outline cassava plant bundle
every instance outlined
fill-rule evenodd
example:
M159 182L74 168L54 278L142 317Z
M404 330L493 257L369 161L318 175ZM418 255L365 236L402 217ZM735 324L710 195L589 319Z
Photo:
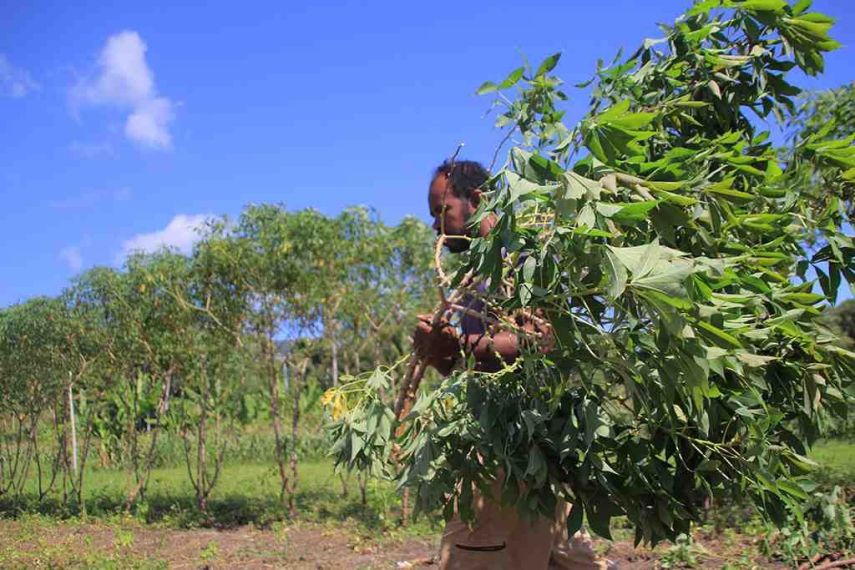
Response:
M608 538L611 517L624 514L636 529L636 541L653 542L683 534L701 516L705 499L732 492L751 500L769 519L782 524L790 512L798 515L809 490L807 448L822 434L822 419L845 413L855 377L855 355L841 347L819 319L843 283L855 284L854 240L845 234L855 172L854 138L832 139L834 124L797 140L793 152L785 152L774 129L794 113L800 89L786 79L794 67L811 76L823 71L823 53L839 46L828 34L833 20L810 10L810 1L758 0L709 0L695 4L656 40L648 40L630 56L597 68L589 113L576 125L564 125L562 82L552 74L559 56L548 57L538 68L519 67L500 82L483 84L478 92L494 95L501 110L498 121L512 145L506 164L494 173L475 221L494 214L497 224L487 237L473 238L456 272L440 274L440 286L461 289L484 300L483 317L492 330L515 330L522 341L521 357L492 374L463 367L420 396L406 416L397 419L385 397L405 367L400 363L346 383L326 395L338 463L383 474L412 489L420 506L471 515L471 494L503 473L503 501L551 517L561 497L577 505L568 522L572 532L586 519L594 532ZM520 323L539 321L552 328L552 350L543 350L543 339ZM445 298L438 310L450 316L461 312Z

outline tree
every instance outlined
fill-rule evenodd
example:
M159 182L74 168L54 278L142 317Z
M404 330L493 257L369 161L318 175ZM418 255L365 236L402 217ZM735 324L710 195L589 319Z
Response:
M62 305L57 299L38 297L3 310L0 326L0 393L4 394L0 410L4 418L4 432L14 434L9 444L4 437L0 450L0 495L12 492L20 496L29 478L34 479L39 502L52 491L63 468L62 463L67 450L64 438L62 405L64 390L69 380L63 367L63 353L70 323ZM45 448L40 444L39 423L49 413L52 417L52 428L47 432L55 437L55 445Z
M274 456L281 482L280 496L291 512L295 513L294 493L296 482L296 468L289 469L289 457L282 419L282 368L277 349L277 339L287 330L296 336L311 329L319 318L316 288L324 285L310 272L317 260L321 241L316 238L317 232L325 230L327 220L313 209L291 214L278 205L249 206L242 214L236 226L225 234L222 243L224 262L219 266L225 270L224 282L243 307L242 323L258 354L258 368L267 385L271 423L275 441Z
M203 237L196 245L189 261L188 273L179 275L153 275L154 282L175 298L183 310L183 342L187 344L186 360L178 387L181 396L172 403L171 415L183 446L188 478L195 492L197 506L202 513L207 513L208 499L219 479L229 442L235 439L243 399L248 390L247 370L252 368L249 351L245 350L242 341L245 300L235 291L225 220L211 220Z
M175 381L191 369L193 346L188 337L189 317L185 306L166 283L183 283L189 280L189 261L184 255L166 249L153 253L135 253L126 260L127 270L117 282L113 301L116 312L121 320L121 353L124 372L122 376L124 381L117 393L118 399L124 409L130 459L134 483L126 497L126 507L130 508L144 495L157 456L157 443L161 433L165 431L170 403L175 390Z
M39 502L58 487L62 493L62 504L68 508L70 498L85 512L83 497L84 468L91 440L92 410L83 394L90 386L95 389L99 354L96 344L100 339L89 310L71 302L68 294L57 298L38 297L4 311L0 333L0 373L4 397L0 404L0 420L4 434L9 434L0 445L0 495L10 492L20 496L28 478L34 476ZM38 429L45 424L48 419L49 429Z
M360 209L350 209L338 219L349 218L345 231L338 237L351 251L344 270L337 279L339 285L337 319L347 337L348 355L354 359L353 368L356 373L364 371L363 362L370 363L369 369L378 366L385 360L398 360L405 352L405 344L399 336L409 334L415 314L428 311L435 295L433 289L431 233L429 228L415 218L405 218L398 226L388 227L377 219L371 219L367 211Z
M851 140L806 142L802 145L834 185L820 201L792 174L797 158L787 163L748 113L780 120L796 110L792 99L800 90L786 81L786 72L796 66L811 75L822 71L822 53L838 46L827 34L832 19L809 11L809 1L790 6L783 0L706 0L695 5L657 40L650 40L627 58L597 70L589 114L573 128L563 125L561 80L551 74L560 56L550 56L537 68L520 67L501 82L481 85L481 94L520 88L516 98L499 97L506 110L498 120L519 138L503 168L494 176L475 222L495 214L495 228L485 238L474 238L461 266L443 285L462 286L485 302L484 318L497 330L513 330L523 347L520 359L493 374L458 371L420 399L398 426L376 396L396 372L383 369L327 394L339 463L364 467L382 466L403 484L414 487L423 508L443 504L448 516L457 503L464 517L470 516L472 487L487 488L498 469L504 471L504 501L551 518L561 497L577 505L567 523L572 533L586 518L593 531L608 538L611 517L624 513L636 528L636 541L654 542L683 533L701 516L704 497L736 492L753 500L764 514L781 525L806 497L807 448L817 437L820 414L845 414L847 392L855 375L855 354L838 346L819 322L824 303L835 295L834 280L855 281L852 240L841 230L846 219L837 192L849 188L854 161ZM554 331L555 348L545 355L536 334L519 323L545 321ZM817 294L807 272L812 267L828 276ZM807 244L818 233L822 241L814 253ZM448 302L440 311L462 309Z
M788 126L789 136L792 143L791 155L798 152L800 142L819 137L829 141L846 139L855 133L855 83L850 83L839 87L823 91L802 93L801 98L801 103L794 114L788 118Z
M833 308L828 313L828 323L839 335L841 339L847 346L851 347L855 346L855 300L850 299Z
M75 495L76 502L82 512L86 512L84 485L86 466L93 437L100 418L105 411L104 403L113 379L116 362L115 340L117 332L107 309L109 284L115 275L111 269L96 268L79 275L62 294L60 300L65 306L69 320L69 327L62 350L63 366L68 375L67 397L67 407L73 450L70 458L66 457L65 465L67 478ZM82 445L78 446L78 440L82 440Z
M799 187L806 202L812 206L806 214L828 210L839 210L843 216L851 221L855 216L855 171L850 164L855 153L855 148L852 144L855 139L855 85L851 83L839 88L821 92L807 93L802 97L802 103L787 122L791 143L789 147L782 149L782 156L788 163L787 175L791 180L790 184ZM819 270L817 275L825 291L840 287L840 271L846 271L845 265L831 264L829 273ZM833 240L829 241L820 229L807 238L813 247L812 252L817 253L827 246L841 246ZM836 301L836 296L831 294L832 303Z

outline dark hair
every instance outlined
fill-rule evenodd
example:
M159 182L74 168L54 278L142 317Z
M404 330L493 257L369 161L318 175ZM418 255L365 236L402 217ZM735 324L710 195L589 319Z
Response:
M466 160L458 161L447 160L435 169L434 175L434 179L442 174L447 176L453 191L458 197L469 198L472 191L481 187L489 178L489 173L479 162Z

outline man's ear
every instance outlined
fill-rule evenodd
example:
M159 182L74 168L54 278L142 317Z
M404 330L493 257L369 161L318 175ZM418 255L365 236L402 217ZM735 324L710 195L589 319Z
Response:
M482 190L477 189L473 189L470 194L469 200L473 207L478 207L482 198L483 194Z

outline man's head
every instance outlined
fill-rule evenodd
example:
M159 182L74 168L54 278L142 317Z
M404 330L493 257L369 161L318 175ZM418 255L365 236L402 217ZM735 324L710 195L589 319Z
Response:
M428 198L430 213L434 220L433 229L439 234L443 233L448 236L470 236L469 219L477 208L482 196L482 185L490 178L483 166L473 161L445 161L436 169L430 185ZM468 241L451 237L446 239L445 245L452 252L462 252L468 248Z

